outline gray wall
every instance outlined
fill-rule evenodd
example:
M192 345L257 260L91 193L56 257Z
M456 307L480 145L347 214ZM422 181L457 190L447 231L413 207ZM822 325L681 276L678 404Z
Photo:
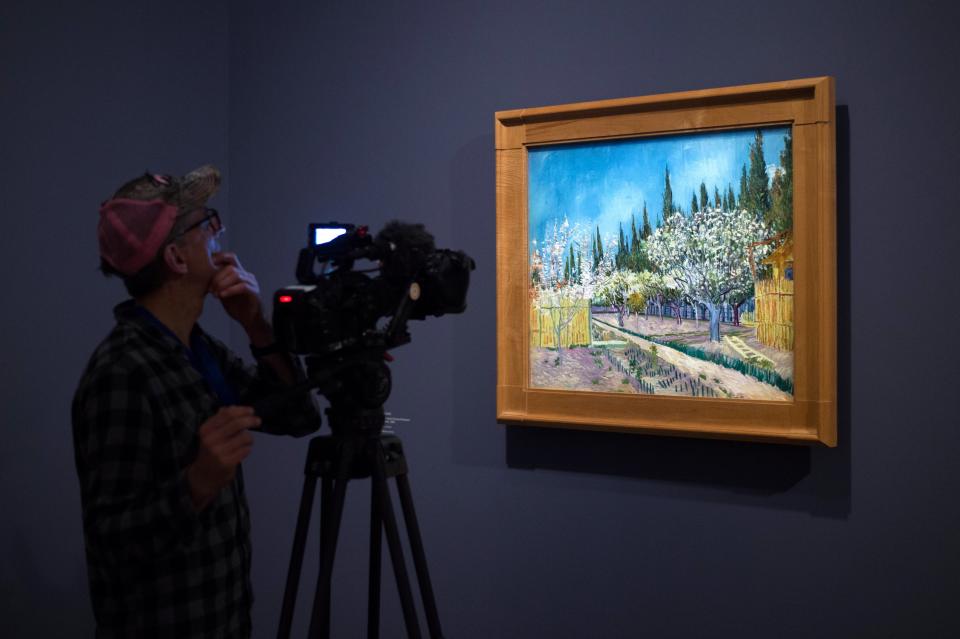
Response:
M444 628L449 637L949 637L960 633L952 604L960 562L956 415L952 405L958 384L952 322L958 314L954 276L958 90L955 85L957 11L951 3L548 2L318 3L100 3L40 11L17 1L0 7L2 241L4 306L3 439L0 454L0 627L5 637L92 636L68 418L69 401L85 358L110 325L109 310L123 292L96 272L95 207L116 185L145 168L181 172L208 161L223 167L227 185L216 201L225 212L229 242L268 292L293 280L294 261L309 221L339 219L379 226L392 217L426 223L441 246L465 249L478 260L467 313L416 324L413 343L395 351L393 396L388 404L403 437ZM495 424L494 110L816 76L837 78L838 135L840 447L834 450L507 427ZM260 437L246 468L254 524L255 636L274 635L301 485L306 441ZM368 486L351 485L335 576L335 637L364 637ZM395 590L385 570L384 637L403 636ZM245 353L245 339L212 307L202 321ZM305 569L297 628L303 631L316 568L313 552Z

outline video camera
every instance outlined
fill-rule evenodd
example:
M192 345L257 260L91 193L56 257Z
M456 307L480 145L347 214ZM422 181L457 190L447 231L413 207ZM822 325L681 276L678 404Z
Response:
M366 226L336 223L310 224L307 247L300 251L296 272L297 285L283 288L275 292L273 323L276 338L289 352L325 358L359 350L378 349L382 352L410 341L405 321L465 311L470 271L475 268L474 260L461 251L435 248L433 237L421 224L389 222L374 238ZM354 271L354 264L362 259L377 263L371 268ZM380 318L389 318L388 324L378 327ZM323 269L316 273L318 263Z

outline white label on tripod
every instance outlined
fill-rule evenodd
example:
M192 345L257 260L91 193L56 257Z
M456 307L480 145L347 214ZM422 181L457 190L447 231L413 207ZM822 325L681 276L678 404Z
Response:
M411 418L397 417L393 417L391 412L384 412L384 432L392 432L395 425L399 423L406 423L411 421Z

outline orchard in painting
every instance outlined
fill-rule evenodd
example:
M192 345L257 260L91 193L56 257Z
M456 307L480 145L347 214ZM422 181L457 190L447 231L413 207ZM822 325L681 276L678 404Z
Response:
M782 127L581 144L534 147L529 152L530 357L531 387L573 390L789 401L793 392L793 172L790 128Z

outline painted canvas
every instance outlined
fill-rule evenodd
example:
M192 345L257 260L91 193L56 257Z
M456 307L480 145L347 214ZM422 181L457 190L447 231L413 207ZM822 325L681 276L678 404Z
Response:
M530 386L534 388L790 402L793 398L793 186L791 127L769 127L598 142L530 147L528 155Z

